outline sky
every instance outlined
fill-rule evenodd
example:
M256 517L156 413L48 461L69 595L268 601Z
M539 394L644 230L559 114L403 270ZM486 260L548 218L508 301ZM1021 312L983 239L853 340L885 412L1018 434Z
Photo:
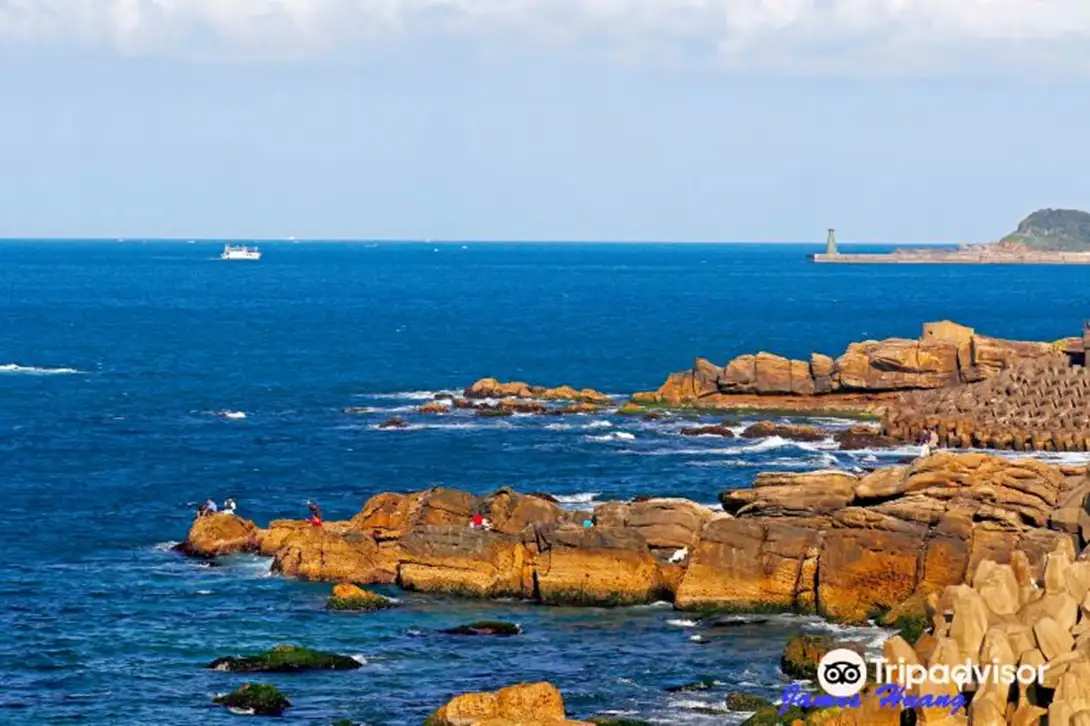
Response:
M0 237L350 238L355 239L759 241L822 241L829 226L846 242L988 241L1000 238L1036 208L1090 208L1090 2L1080 0L0 0Z

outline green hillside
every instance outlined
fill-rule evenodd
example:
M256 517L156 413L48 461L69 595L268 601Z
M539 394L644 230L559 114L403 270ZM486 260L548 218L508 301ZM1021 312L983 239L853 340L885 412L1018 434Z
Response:
M1035 212L1023 220L1018 226L1016 230L1001 240L1003 244L1023 244L1037 250L1060 251L1090 251L1090 213L1076 210L1044 209Z

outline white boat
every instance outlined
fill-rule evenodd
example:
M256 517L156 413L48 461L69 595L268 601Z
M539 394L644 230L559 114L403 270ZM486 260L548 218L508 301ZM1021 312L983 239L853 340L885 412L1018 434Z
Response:
M262 255L261 251L256 247L250 247L243 245L237 245L225 244L223 251L219 259L226 260L260 260Z

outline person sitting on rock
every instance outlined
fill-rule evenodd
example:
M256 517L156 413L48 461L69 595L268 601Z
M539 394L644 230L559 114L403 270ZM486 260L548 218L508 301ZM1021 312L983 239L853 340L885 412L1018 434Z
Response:
M481 525L484 530L488 531L492 531L492 524L491 520L485 517L486 518L482 518Z
M236 514L236 502L231 498L227 498L224 503L223 511L228 514Z
M207 516L207 502L200 504L197 511L197 517L200 518Z
M929 429L925 429L920 440L921 449L920 458L925 458L931 454L931 433Z
M322 527L322 516L318 505L314 502L308 500L308 507L311 515L307 521L314 527Z
M940 447L940 441L937 433L935 430L931 430L928 439L928 443L929 449L933 451Z
M471 529L482 529L484 526L484 517L478 513L473 515L470 521L470 525L469 525Z
M204 507L206 516L210 516L216 514L218 511L218 507L213 500L209 499L205 503Z
M689 552L688 548L683 547L683 548L676 550L669 559L669 562L675 564L679 564L685 560L688 556Z

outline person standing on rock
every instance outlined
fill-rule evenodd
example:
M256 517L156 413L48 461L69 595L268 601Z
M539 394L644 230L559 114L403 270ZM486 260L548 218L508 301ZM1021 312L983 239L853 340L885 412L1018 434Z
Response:
M308 520L313 527L322 527L322 518L320 510L317 504L312 501L308 501L308 507L311 514L310 518Z
M940 444L939 438L937 433L935 430L931 430L929 435L928 442L928 446L931 451L933 451L939 448Z
M236 504L232 497L225 500L224 505L223 511L228 514L236 514Z

